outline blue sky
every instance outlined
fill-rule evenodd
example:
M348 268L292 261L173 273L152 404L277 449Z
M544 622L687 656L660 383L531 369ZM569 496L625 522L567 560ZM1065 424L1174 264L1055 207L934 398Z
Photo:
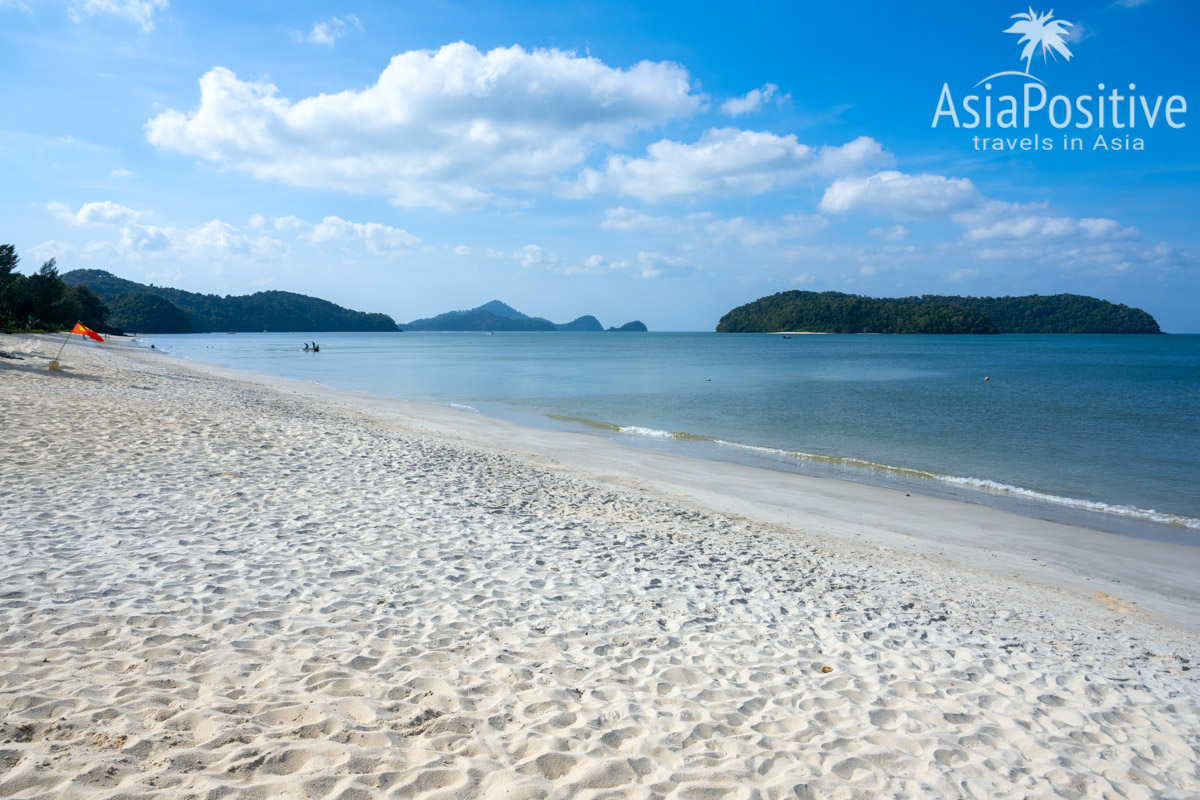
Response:
M591 312L608 326L639 318L655 330L710 330L730 307L785 289L848 291L882 296L1075 292L1139 306L1156 316L1166 331L1200 332L1198 6L1190 0L1025 3L185 3L178 0L0 0L0 241L15 243L26 273L55 256L61 269L104 268L124 278L219 294L242 294L270 288L316 295L359 310L384 311L401 322L498 298L530 314L563 321ZM1030 112L1030 127L955 128L945 115L932 125L944 85L961 111L965 95L1023 98L1031 82L1074 110L1073 121L1059 130L1042 109ZM1158 106L1154 126L1138 115L1134 129L1079 127L1078 102L1095 112L1100 83ZM1027 61L1013 14L1052 12L1070 55L1045 58L1041 48ZM1096 149L1096 138L1141 140L1142 150ZM1020 139L1050 140L1054 149L1020 150ZM979 150L972 137L989 138L1002 150ZM1064 151L1064 137L1079 139L1080 150Z

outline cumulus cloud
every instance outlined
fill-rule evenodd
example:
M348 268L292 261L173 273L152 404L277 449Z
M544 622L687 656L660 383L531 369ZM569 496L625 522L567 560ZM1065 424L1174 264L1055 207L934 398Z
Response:
M154 28L153 16L156 10L168 8L168 0L71 0L68 6L68 16L74 22L80 22L85 18L97 15L113 15L126 20L138 26L142 32L151 32Z
M648 279L685 277L701 271L701 267L681 258L668 256L654 252L640 251L638 255L638 262L641 268L641 277Z
M139 217L139 212L125 206L109 201L84 203L77 212L72 212L67 204L59 202L48 203L46 207L60 220L78 226L100 224L118 225L133 221Z
M298 42L325 45L333 45L346 34L348 22L361 31L362 27L360 22L356 15L350 14L344 20L335 16L326 21L314 23L311 31L307 34L293 32L293 38Z
M634 231L679 232L695 230L697 226L711 220L713 215L709 212L693 212L680 217L650 215L625 207L606 209L606 217L601 223L602 228L611 230Z
M827 188L819 204L820 211L841 214L859 211L907 219L945 214L976 204L980 199L977 187L968 179L956 179L934 174L907 174L896 171L884 171L864 178L854 177L837 180Z
M129 177L133 176L134 173L129 170L122 168L118 168L110 171L110 177L122 178Z
M721 111L730 116L739 116L757 111L779 93L779 86L768 82L763 87L752 90L742 97L732 98L728 100L719 107ZM788 99L791 95L781 95L776 102L781 102Z
M51 240L42 243L34 247L30 252L33 262L44 262L52 258L59 259L75 254L75 247L69 243L56 240Z
M183 228L132 223L122 228L120 240L115 245L120 255L144 255L167 254L172 257L214 260L221 260L238 257L266 260L278 258L287 252L287 246L281 241L270 237L246 235L234 226L219 219L215 219L194 228ZM104 243L94 243L104 250Z
M1103 218L1081 218L1042 216L1019 216L996 222L988 226L969 229L964 234L964 238L970 241L980 241L1000 239L1019 240L1062 238L1080 236L1091 239L1112 238L1127 238L1136 236L1138 232L1135 228L1122 226L1114 220Z
M472 249L468 246L462 245L457 245L454 250L455 254L459 256L465 256L470 255Z
M605 274L626 269L630 266L631 262L627 260L612 260L600 255L596 254L587 258L580 264L569 265L562 270L566 274Z
M276 230L280 232L302 230L311 227L307 222L293 215L288 215L281 217L276 217L273 224Z
M557 257L551 253L536 245L531 244L523 247L512 254L512 258L520 263L520 267L527 268L538 266L549 267L557 263Z
M744 246L773 245L782 240L811 237L827 227L828 221L822 216L784 215L779 222L765 222L738 217L713 221L707 227L707 231L718 241L735 238Z
M779 136L771 133L724 128L707 130L694 145L664 139L649 146L646 158L632 158L621 155L610 156L603 170L583 169L577 184L569 190L569 194L584 195L603 192L631 195L652 202L670 198L717 194L754 195L804 182L815 177L830 177L890 164L893 159L873 138L861 137L842 146L813 147L799 142L794 134Z
M405 230L375 222L363 223L349 221L336 216L328 216L302 236L314 243L333 241L357 241L362 243L372 252L378 254L407 250L422 241Z
M434 51L410 51L395 56L372 87L291 101L267 81L243 81L227 68L215 67L200 79L200 105L189 113L169 109L146 122L147 139L156 147L206 159L287 184L390 195L395 204L450 209L489 202L497 190L532 190L543 188L564 171L577 167L595 145L619 143L631 132L695 113L702 99L691 92L688 72L676 64L645 62L623 69L609 67L597 59L556 50L527 51L518 46L482 52L462 41Z

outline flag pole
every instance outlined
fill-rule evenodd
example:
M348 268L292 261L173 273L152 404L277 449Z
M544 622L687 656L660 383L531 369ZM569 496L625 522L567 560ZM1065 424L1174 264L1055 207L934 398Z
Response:
M65 347L66 344L69 340L69 336L74 332L73 331L69 331L64 341L54 359L50 363L49 368L52 370L58 370L58 359L61 355L61 353ZM78 320L76 324L79 324Z

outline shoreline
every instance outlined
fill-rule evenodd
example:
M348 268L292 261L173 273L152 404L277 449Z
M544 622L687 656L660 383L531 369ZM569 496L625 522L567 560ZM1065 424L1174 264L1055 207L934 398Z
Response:
M415 402L468 410L530 427L598 435L623 445L652 450L664 450L707 460L722 461L822 478L830 478L981 505L1022 516L1144 540L1200 546L1200 518L1180 510L1163 511L1157 502L1137 503L1126 496L1117 501L1102 491L1091 491L1085 486L1074 486L1074 493L1062 486L1020 480L1015 474L972 469L960 463L957 472L939 472L898 457L887 463L851 456L805 452L773 446L758 439L751 443L659 424L656 428L611 417L592 419L566 412L501 403L463 405L452 395L413 398ZM368 380L345 375L339 381L318 384L389 396L398 396ZM214 362L200 351L182 356L206 365ZM228 368L256 375L255 368L232 365ZM308 381L309 375L292 371L291 379ZM170 335L158 340L172 354Z
M168 359L202 374L298 394L384 418L412 430L523 455L540 463L651 491L667 499L687 499L717 513L733 514L771 525L821 527L844 542L860 538L874 546L922 555L954 553L944 561L998 574L1010 574L1081 597L1102 590L1123 593L1128 601L1191 631L1200 633L1200 547L1124 535L1010 512L979 503L908 493L902 490L834 477L806 475L736 462L705 458L615 442L600 436L531 426L449 405L399 399L307 381L240 370L142 348L134 340L120 343L131 351ZM727 487L737 487L740 495L734 497Z
M72 346L57 374L45 369L47 341L28 337L25 361L0 362L0 395L11 435L0 445L0 489L12 502L0 525L6 563L0 615L1 794L6 796L279 797L593 796L599 789L624 796L866 796L908 797L1102 793L1183 798L1200 790L1195 732L1200 726L1197 548L1140 541L872 487L625 447L594 436L528 428L470 413L243 373L113 343Z

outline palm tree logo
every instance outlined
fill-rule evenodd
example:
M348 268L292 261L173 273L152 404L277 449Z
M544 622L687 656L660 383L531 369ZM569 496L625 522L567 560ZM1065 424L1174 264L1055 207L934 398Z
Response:
M1025 61L1025 72L1009 71L999 72L980 81L976 85L1000 76L1011 75L1020 76L1043 82L1030 73L1031 61L1040 46L1044 61L1048 63L1047 55L1057 60L1056 52L1069 61L1072 55L1064 39L1069 35L1066 28L1071 27L1072 23L1053 18L1053 9L1047 13L1035 12L1030 6L1028 12L1012 15L1012 19L1018 20L1003 32L1021 35L1018 44L1025 44L1020 57Z

